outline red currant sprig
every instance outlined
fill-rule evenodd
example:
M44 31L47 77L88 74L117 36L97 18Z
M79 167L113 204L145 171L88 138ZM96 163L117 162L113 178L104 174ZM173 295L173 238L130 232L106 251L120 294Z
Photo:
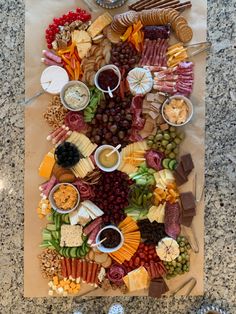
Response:
M53 23L49 25L45 32L45 36L47 44L48 49L52 49L52 42L54 41L55 37L55 36L59 31L59 26L64 26L66 22L67 23L70 23L69 24L77 20L79 20L83 22L86 22L91 19L91 15L86 11L79 8L77 8L75 12L71 11L70 11L66 14L65 14L58 18L54 18L53 21Z

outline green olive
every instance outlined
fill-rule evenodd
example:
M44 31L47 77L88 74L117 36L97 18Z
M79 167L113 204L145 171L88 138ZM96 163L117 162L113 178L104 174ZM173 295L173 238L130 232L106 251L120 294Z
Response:
M157 149L158 147L158 146L155 142L152 146L153 149Z
M175 159L176 155L172 152L167 156L171 159Z
M169 131L171 132L175 132L176 131L176 127L172 126L170 126Z
M183 132L179 132L181 133L178 133L178 137L182 140L185 138L185 134Z
M167 150L171 151L173 148L172 143L169 143L166 147Z
M177 155L179 152L179 148L177 147L172 151Z
M158 134L155 136L155 140L158 141L162 140L163 139L163 135L162 134Z
M149 140L147 141L147 145L151 147L153 145L153 141Z
M171 132L170 134L171 138L175 139L174 138L176 137L176 133L175 132Z
M171 137L170 136L168 133L164 133L164 136L163 136L165 140L170 140Z
M152 136L151 134L149 137L148 135L148 140L151 140L151 142L154 138L153 134Z
M164 152L166 150L162 147L160 147L159 150L160 152Z

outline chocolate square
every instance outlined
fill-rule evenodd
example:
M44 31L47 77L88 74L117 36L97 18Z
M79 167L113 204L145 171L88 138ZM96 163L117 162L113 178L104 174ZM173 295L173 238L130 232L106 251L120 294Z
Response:
M182 216L181 224L187 227L190 227L193 219L193 216L188 217L184 217Z
M182 162L180 162L176 168L174 172L174 174L176 181L177 185L179 185L179 186L183 184L188 181L188 179L183 168Z
M156 298L160 298L162 295L163 294L169 290L168 287L163 279L164 278L156 278L151 280L149 288L149 296Z
M185 192L180 194L180 198L183 210L187 210L194 209L195 207L195 200L194 196L192 192Z
M183 217L191 217L196 215L196 211L194 207L193 209L183 210L182 213Z
M181 156L181 160L182 164L184 170L187 175L190 174L190 173L194 167L193 161L191 155L192 154L188 154Z

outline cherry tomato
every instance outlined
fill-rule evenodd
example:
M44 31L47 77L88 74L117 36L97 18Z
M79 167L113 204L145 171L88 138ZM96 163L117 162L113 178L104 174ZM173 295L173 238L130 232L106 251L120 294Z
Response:
M138 257L136 257L134 261L134 264L136 267L140 265L140 258Z

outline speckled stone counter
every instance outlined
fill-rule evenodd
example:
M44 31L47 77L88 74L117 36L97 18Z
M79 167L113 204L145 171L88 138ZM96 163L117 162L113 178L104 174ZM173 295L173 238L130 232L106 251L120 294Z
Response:
M0 65L1 71L0 80L1 84L0 117L1 136L0 149L0 199L1 203L0 220L0 236L1 240L0 261L0 276L1 280L0 299L0 314L15 313L19 314L68 313L78 310L84 313L98 314L105 313L112 302L118 301L124 304L127 313L144 314L164 313L169 314L194 313L204 304L215 303L232 313L236 314L236 236L235 232L236 218L236 199L235 195L236 181L236 144L235 106L236 101L235 44L236 31L235 26L236 4L235 0L208 0L208 38L213 44L213 49L208 59L207 73L206 116L206 181L205 196L206 200L205 221L205 291L204 297L179 298L155 300L145 297L99 298L83 298L23 299L23 226L24 222L23 195L24 160L24 109L15 103L24 95L24 0L0 0L0 25L1 29L0 44Z

